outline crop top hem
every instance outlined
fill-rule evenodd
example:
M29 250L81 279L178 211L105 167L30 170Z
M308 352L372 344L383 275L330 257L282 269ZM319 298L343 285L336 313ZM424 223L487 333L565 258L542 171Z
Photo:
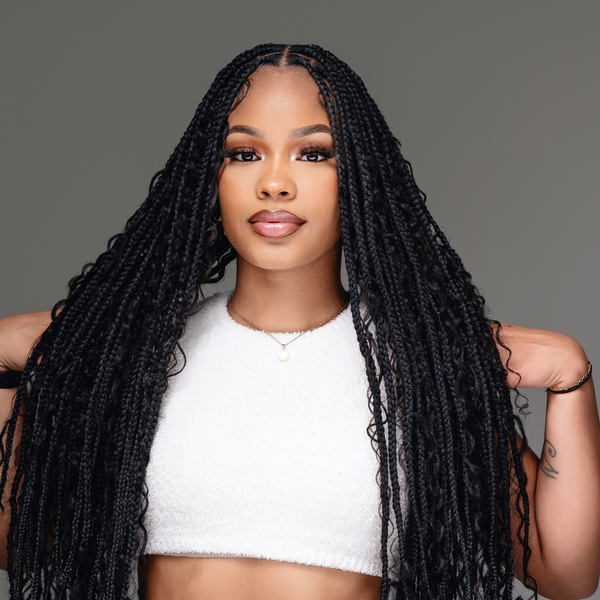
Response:
M239 551L227 551L223 544L223 540L205 540L207 548L214 548L215 552L190 551L186 552L150 551L145 554L187 557L223 557L227 558L236 557L254 558L329 568L366 574L381 577L381 572L373 570L373 565L355 558L329 552L325 554L321 551L310 548L284 548L268 547L255 539L249 541L247 549L244 549L239 539L234 542ZM185 538L175 538L170 539L170 546L177 548L189 548L190 544L185 542ZM194 545L198 546L197 540Z

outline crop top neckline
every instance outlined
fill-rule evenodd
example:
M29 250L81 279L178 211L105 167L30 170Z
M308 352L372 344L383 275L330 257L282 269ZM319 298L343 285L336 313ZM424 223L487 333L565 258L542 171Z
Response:
M263 335L267 333L277 336L296 336L301 334L306 335L310 333L332 325L344 315L350 311L350 302L345 306L342 311L333 318L324 324L309 330L305 331L284 332L272 331L267 332L263 330L259 330L247 325L239 323L231 317L227 308L229 301L233 294L233 290L228 292L222 292L209 297L214 298L221 295L224 296L224 314L233 325L250 331L254 334Z

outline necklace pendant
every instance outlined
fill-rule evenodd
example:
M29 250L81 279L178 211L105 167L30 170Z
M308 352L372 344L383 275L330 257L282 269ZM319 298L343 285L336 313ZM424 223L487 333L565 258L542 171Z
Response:
M289 354L285 348L285 345L282 345L282 348L278 355L279 360L283 362L288 360L289 356Z

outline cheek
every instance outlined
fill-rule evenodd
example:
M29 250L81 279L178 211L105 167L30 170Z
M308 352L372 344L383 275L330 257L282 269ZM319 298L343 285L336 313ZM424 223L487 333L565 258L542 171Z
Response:
M329 228L339 229L338 181L336 170L332 171L327 171L307 181L307 193L320 217L321 223Z
M220 199L222 203L229 204L231 199L235 196L236 188L237 188L235 179L229 175L227 171L224 171L220 176L218 182L218 194Z
M221 213L221 217L226 233L228 228L235 219L235 214L238 209L239 198L243 197L240 184L236 179L225 172L223 172L219 179L218 186L218 194Z

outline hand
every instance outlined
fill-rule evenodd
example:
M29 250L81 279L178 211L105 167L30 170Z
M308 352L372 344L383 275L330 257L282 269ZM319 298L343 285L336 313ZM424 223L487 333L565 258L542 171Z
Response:
M500 339L511 351L507 372L508 385L512 387L552 388L561 388L573 385L587 372L588 360L582 347L576 340L566 335L559 333L507 324L502 324L500 330ZM497 342L497 347L506 370L509 353ZM496 325L490 325L496 339ZM511 370L519 374L521 379L515 374Z
M51 322L51 311L43 311L39 312L27 313L0 318L0 370L8 370L23 371L32 349Z

